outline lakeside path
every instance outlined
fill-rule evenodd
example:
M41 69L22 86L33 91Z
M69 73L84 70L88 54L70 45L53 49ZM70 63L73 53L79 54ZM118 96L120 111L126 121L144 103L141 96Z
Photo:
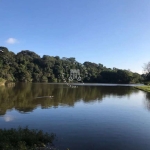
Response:
M150 93L150 86L135 86L135 88L143 91L148 92Z

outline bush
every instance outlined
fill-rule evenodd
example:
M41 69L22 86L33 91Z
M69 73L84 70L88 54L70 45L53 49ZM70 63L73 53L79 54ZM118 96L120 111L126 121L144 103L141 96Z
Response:
M150 82L144 82L144 85L150 85Z
M0 80L0 85L4 85L6 81L7 80L2 79L1 77Z
M46 144L50 143L54 140L55 136L54 134L43 133L43 131L39 130L31 130L27 128L29 127L23 128L19 127L18 129L10 129L8 130L4 129L0 129L0 149L3 150L35 150L40 147L45 147Z

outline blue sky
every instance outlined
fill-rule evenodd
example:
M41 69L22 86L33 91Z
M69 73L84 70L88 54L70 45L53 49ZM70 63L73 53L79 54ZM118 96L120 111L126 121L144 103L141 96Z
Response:
M0 0L0 34L1 32L0 41L0 45L5 46L10 50L16 53L22 50L31 50L42 56L44 54L52 56L69 57L75 57L77 61L82 63L85 61L89 61L97 63L101 63L107 67L113 68L114 67L124 69L129 69L132 71L142 73L142 66L150 60L150 0L43 0Z

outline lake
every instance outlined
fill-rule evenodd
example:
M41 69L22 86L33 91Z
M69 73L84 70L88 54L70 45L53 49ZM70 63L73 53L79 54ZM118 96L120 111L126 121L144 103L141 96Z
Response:
M102 150L150 150L150 94L138 90L131 86L127 85L123 86L119 85L95 84L96 85L90 84L85 85L79 84L77 88L70 88L64 84L36 84L22 83L14 86L0 87L0 128L16 128L19 126L23 127L27 126L32 129L34 128L41 129L46 132L55 133L57 138L54 143L59 150Z

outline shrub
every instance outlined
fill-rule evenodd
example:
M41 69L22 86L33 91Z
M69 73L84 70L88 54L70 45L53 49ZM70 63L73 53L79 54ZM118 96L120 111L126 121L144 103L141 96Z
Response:
M0 149L3 150L35 150L40 147L45 147L46 144L50 143L54 140L55 136L54 134L43 133L43 131L41 130L37 130L33 129L31 130L27 128L29 127L23 128L19 127L18 129L10 129L8 130L4 129L0 129Z

